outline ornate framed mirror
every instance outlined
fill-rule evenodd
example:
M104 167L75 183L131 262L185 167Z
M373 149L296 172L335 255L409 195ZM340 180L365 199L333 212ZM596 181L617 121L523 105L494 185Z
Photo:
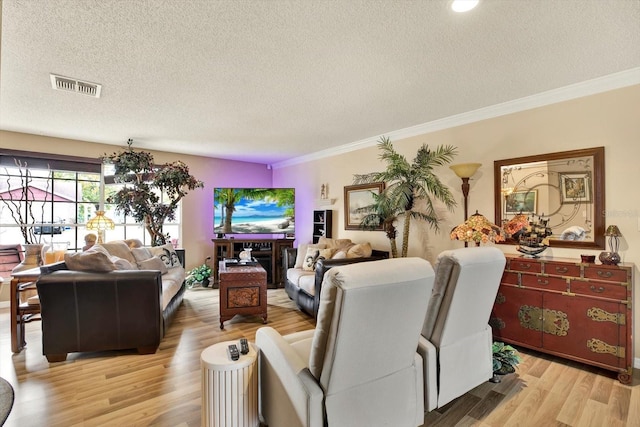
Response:
M495 224L503 226L517 215L522 214L532 221L543 220L551 230L549 238L549 246L554 247L596 249L605 249L605 196L604 147L583 149L494 161ZM506 244L518 244L511 236L507 235Z

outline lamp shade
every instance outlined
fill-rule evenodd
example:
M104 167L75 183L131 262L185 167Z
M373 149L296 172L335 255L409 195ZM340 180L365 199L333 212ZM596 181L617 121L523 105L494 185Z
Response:
M605 236L608 236L621 237L622 235L617 225L609 225L606 230L605 232Z
M103 231L109 229L114 229L115 227L114 221L104 215L104 211L97 211L95 217L89 220L89 221L85 227L90 230Z
M464 163L460 164L452 165L450 167L458 177L463 178L469 178L475 174L478 169L482 164L480 163Z
M451 231L450 236L451 240L458 240L468 242L473 242L479 245L480 243L497 242L504 241L504 237L499 227L492 223L484 216L476 211L476 213L470 216L468 220L457 226Z
M516 215L512 218L504 225L504 229L508 234L512 236L519 232L529 225L529 218L525 215L520 213Z

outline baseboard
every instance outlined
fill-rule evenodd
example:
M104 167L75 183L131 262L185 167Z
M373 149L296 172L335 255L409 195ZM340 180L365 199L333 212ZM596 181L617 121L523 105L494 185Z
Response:
M0 308L9 308L10 306L10 301L0 301Z

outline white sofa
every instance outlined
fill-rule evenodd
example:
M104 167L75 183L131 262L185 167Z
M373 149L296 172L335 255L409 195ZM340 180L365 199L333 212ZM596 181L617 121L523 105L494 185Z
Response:
M321 237L317 244L302 244L295 248L286 248L283 259L284 267L286 273L285 290L290 298L294 301L300 310L312 316L317 318L322 281L326 272L333 267L350 264L384 259L389 257L388 252L372 249L370 243L355 243L348 239L333 239Z

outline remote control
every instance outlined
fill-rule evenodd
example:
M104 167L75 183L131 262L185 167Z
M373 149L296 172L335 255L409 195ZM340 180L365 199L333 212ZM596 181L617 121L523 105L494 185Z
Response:
M234 344L228 346L228 350L229 356L231 360L235 361L239 360L240 355L237 346Z
M240 352L244 355L248 353L249 352L249 348L247 339L245 338L241 338L240 341Z

